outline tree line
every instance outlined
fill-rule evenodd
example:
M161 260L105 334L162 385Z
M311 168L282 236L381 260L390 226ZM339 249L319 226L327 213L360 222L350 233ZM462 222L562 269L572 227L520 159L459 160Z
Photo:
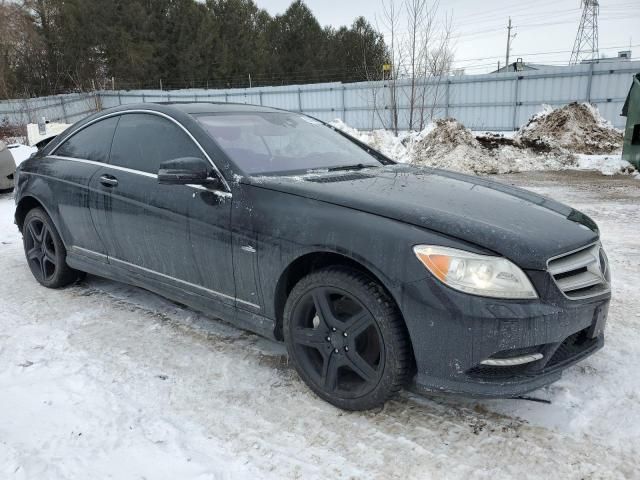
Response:
M17 2L0 0L0 98L17 98L104 88L131 88L240 87L333 81L351 82L383 77L382 66L389 61L390 55L382 34L362 17L355 19L351 26L338 28L322 27L302 0L295 0L283 14L273 16L250 0L24 0Z

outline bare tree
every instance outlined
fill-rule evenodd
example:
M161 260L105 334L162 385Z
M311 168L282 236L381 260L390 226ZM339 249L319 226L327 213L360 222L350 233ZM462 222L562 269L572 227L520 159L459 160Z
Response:
M383 10L383 23L385 27L390 34L390 67L388 83L389 93L389 103L387 107L391 115L391 120L389 124L385 124L385 128L391 129L397 137L399 126L399 97L398 80L400 77L400 69L403 63L404 55L404 49L400 47L399 33L400 17L400 10L397 5L395 0L382 0Z
M417 93L417 82L421 72L421 64L426 65L425 58L428 54L428 43L431 36L431 30L433 22L433 17L430 13L427 2L427 0L406 0L405 5L407 20L408 35L405 46L408 57L408 75L410 80L409 91L409 104L408 125L410 130L413 130L414 122L414 112L418 102L416 101Z
M451 71L453 60L453 52L451 47L452 33L452 19L451 15L446 15L437 34L430 38L426 44L425 52L422 88L420 99L420 131L424 128L426 120L432 121L436 113L437 106L441 103L442 97L446 92L441 88L443 83Z
M407 125L410 130L423 129L426 121L434 119L439 101L443 93L441 85L449 74L453 60L453 52L451 47L452 33L452 17L446 14L442 21L439 15L439 0L402 0L399 4L394 0L382 0L384 17L383 25L389 35L391 64L391 74L388 80L389 92L387 109L391 111L391 119L385 127L398 134L400 120L401 100L407 110ZM407 29L405 37L399 33L400 12L404 12Z

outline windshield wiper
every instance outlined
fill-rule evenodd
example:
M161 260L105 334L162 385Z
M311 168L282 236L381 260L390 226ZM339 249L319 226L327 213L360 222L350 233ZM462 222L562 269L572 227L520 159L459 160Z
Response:
M366 168L375 167L375 165L367 165L360 163L359 164L331 167L326 170L330 171L334 171L353 170L361 170Z

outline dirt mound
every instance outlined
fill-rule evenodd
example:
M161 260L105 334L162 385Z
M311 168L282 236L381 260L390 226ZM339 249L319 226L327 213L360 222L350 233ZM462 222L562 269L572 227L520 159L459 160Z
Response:
M484 148L492 150L507 146L517 147L518 145L512 138L508 138L501 134L497 133L485 133L483 134L477 134L476 137L477 140Z
M459 122L453 118L437 119L430 132L419 142L422 150L426 153L437 150L450 150L460 146L476 148L480 148L480 144L476 139L472 132Z
M435 120L430 132L414 145L412 163L431 167L456 170L468 173L497 173L493 160L486 153L471 131L453 118Z
M419 165L458 171L465 173L482 174L499 174L541 169L552 169L559 170L575 164L575 156L564 153L550 155L522 147L518 142L499 135L485 135L477 139L472 132L454 119L444 119L434 122L432 129L418 142L412 148L411 163Z
M604 154L616 152L622 148L623 135L601 116L596 108L590 104L574 102L565 106L556 109L546 106L544 111L533 116L517 133L514 139L524 147L538 152L550 152L562 150L574 153L592 154Z

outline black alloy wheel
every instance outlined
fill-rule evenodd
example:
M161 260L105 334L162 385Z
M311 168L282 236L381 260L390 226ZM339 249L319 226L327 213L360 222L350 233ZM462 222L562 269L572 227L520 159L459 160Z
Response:
M32 271L34 275L39 282L50 280L55 273L57 261L55 247L50 231L44 222L39 218L32 218L30 222L26 225L25 238L25 244L26 254Z
M66 250L56 229L48 215L41 208L35 208L28 212L23 225L23 245L30 270L37 281L48 288L57 288L67 285L80 277L81 273L74 270L66 265Z
M285 308L285 341L294 365L305 382L321 397L339 407L351 410L361 410L378 406L402 387L408 370L409 362L409 351L404 324L390 298L377 284L358 272L339 268L317 271L306 277L295 286Z

